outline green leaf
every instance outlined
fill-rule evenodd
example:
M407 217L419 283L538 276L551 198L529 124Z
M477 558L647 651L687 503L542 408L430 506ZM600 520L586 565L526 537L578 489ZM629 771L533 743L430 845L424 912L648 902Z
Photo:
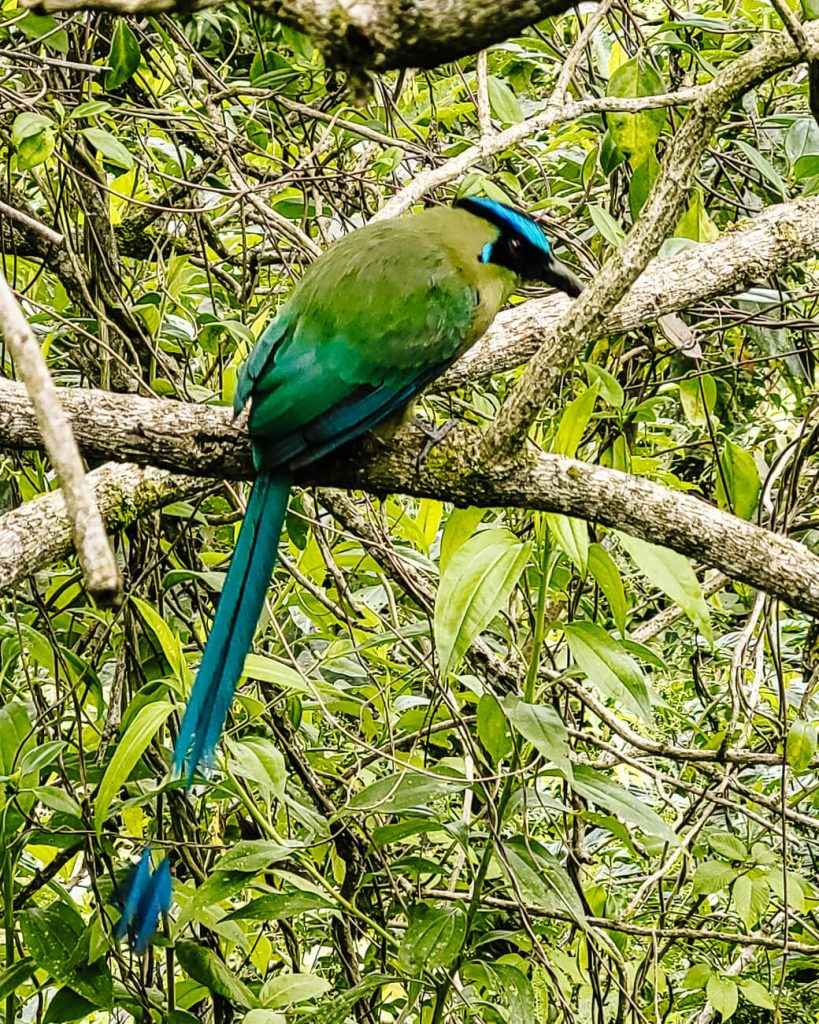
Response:
M132 597L131 601L138 611L141 619L154 635L161 648L163 654L171 667L175 678L181 682L189 681L192 676L186 660L182 644L177 634L173 632L164 619L150 603L139 598Z
M751 454L727 439L720 457L721 473L717 473L717 500L722 508L732 508L734 514L743 519L750 520L755 512L761 487L761 483L756 464Z
M24 112L17 115L12 126L12 141L17 151L17 165L19 170L29 170L47 160L54 150L55 140L52 120L44 115L33 112Z
M707 426L715 405L717 396L716 383L711 375L706 374L700 377L688 378L680 382L679 387L680 398L684 414L689 423L694 426Z
M596 381L566 406L562 415L552 446L553 453L574 457L582 437L585 432L594 409L599 389L599 385Z
M122 17L116 21L107 62L110 68L105 77L105 90L112 90L117 89L132 76L139 66L141 61L141 52L136 36L128 24Z
M734 143L745 155L762 177L772 185L782 198L787 198L787 188L782 178L767 158L762 155L759 151L748 143L740 139L735 139Z
M622 408L625 400L625 394L623 388L615 376L604 367L588 362L582 363L591 387L596 386L599 396L612 407Z
M238 978L215 952L192 941L180 940L175 945L176 956L179 963L188 976L207 988L211 992L221 996L246 1009L259 1007L259 1002L247 986Z
M227 740L228 747L234 760L230 768L238 775L256 783L267 798L283 799L288 774L284 757L277 747L269 740L263 737L251 737L239 741Z
M725 890L732 885L738 874L737 870L724 862L714 860L700 863L695 870L693 878L693 892L709 895Z
M329 990L331 986L327 980L317 975L311 974L295 973L293 974L280 974L265 983L262 994L262 1000L265 1006L273 1009L280 1008L307 1001L321 995Z
M630 822L650 835L656 836L673 845L678 845L679 841L673 829L650 807L637 797L618 784L585 765L574 765L574 779L569 781L572 789L585 799L597 805L600 809L621 819Z
M545 513L544 518L547 526L555 541L558 548L565 553L581 573L586 573L588 565L588 550L589 546L588 531L588 525L586 521L556 513Z
M63 790L54 786L33 787L32 792L36 799L51 809L78 819L82 819L82 809L75 799Z
M704 203L702 195L699 190L695 190L692 195L687 209L676 226L675 237L688 238L697 242L708 242L716 240L719 236L719 231L708 213Z
M807 769L816 751L817 743L817 732L815 727L810 723L797 719L790 727L786 741L786 759L791 768L798 773L802 772Z
M508 694L503 701L503 707L510 721L517 731L562 772L567 779L572 779L572 765L569 759L568 733L564 724L553 708L543 705L528 704L520 700L513 694Z
M20 927L26 947L39 967L50 974L59 984L65 984L96 1007L111 1009L113 1005L113 980L109 969L105 963L99 960L92 964L82 962L87 956L86 928L82 919L72 907L58 902L48 907L25 910L19 916Z
M108 131L93 127L82 128L80 132L102 156L110 163L125 170L130 170L134 165L133 157L122 143Z
M639 666L618 641L596 623L585 621L577 621L563 626L569 647L574 659L593 685L605 696L619 701L633 713L647 721L652 719L651 705L647 686Z
M749 858L749 852L744 843L738 837L726 832L718 831L709 833L706 838L709 846L716 853L729 860L744 862Z
M409 974L421 973L425 968L432 969L449 966L462 947L466 934L467 916L460 906L455 905L439 908L420 903L414 908L413 915L398 952L398 962L402 969Z
M633 220L637 220L641 210L659 173L659 162L654 152L650 152L642 162L634 168L629 188L629 209Z
M97 1005L67 987L58 990L50 1001L43 1020L43 1024L64 1024L89 1018L97 1009Z
M480 698L477 708L477 727L479 739L490 755L495 763L501 761L512 751L513 747L508 721L496 697L490 693L485 693Z
M214 864L214 871L255 873L266 870L270 865L293 856L295 850L299 848L299 845L287 846L267 840L244 840L236 843Z
M349 804L350 810L384 813L396 813L416 808L428 807L429 801L460 788L464 788L467 784L466 780L434 778L409 770L394 773L369 785L353 796Z
M29 773L38 773L44 768L54 763L69 744L62 740L48 741L37 747L26 752L19 762L20 771L25 775Z
M503 124L507 125L522 122L523 116L519 102L514 92L506 82L493 76L489 76L487 81L489 102L492 112Z
M731 979L723 978L713 973L706 984L706 994L709 1002L713 1009L721 1014L723 1021L728 1020L733 1014L736 1009L738 1001L738 992L736 983Z
M766 988L757 981L753 979L741 979L739 982L739 987L745 999L754 1005L766 1009L774 1010L775 1006L775 1000Z
M479 532L463 544L453 556L441 578L434 611L434 633L442 676L454 670L470 645L507 603L528 560L530 546L520 542L507 530L493 529Z
M712 633L709 611L701 587L687 558L680 554L628 535L618 533L622 545L643 574L657 587L679 606L711 643Z
M713 972L711 966L705 963L699 963L691 967L687 972L683 980L683 987L689 989L704 989Z
M588 569L602 590L607 600L616 625L623 635L626 631L626 625L627 605L621 572L607 550L596 542L590 545L588 552Z
M503 843L499 859L504 873L512 879L526 902L530 901L542 910L569 913L578 921L582 921L585 916L580 899L567 873L559 861L534 839L513 838Z
M607 211L597 204L589 204L587 209L593 223L599 234L616 249L625 237L625 231Z
M31 957L23 957L0 973L0 1003L4 1002L11 995L32 976L37 966Z
M319 894L308 891L289 891L291 892L275 893L260 897L228 914L223 920L252 920L263 921L284 920L301 915L307 912L332 910L334 905Z
M666 111L663 107L636 113L612 112L608 114L609 132L618 149L626 156L633 167L638 167L652 154L661 134L666 118ZM640 55L619 66L610 77L607 92L609 97L635 98L664 93L664 83L650 63Z
M443 531L441 541L439 563L440 574L444 573L452 557L456 552L475 532L486 513L485 509L473 507L462 509L455 509L450 513Z
M95 799L94 814L94 823L96 831L100 833L111 803L119 790L127 780L131 772L162 725L174 709L174 705L166 701L155 701L142 707L133 718L118 745L104 775Z

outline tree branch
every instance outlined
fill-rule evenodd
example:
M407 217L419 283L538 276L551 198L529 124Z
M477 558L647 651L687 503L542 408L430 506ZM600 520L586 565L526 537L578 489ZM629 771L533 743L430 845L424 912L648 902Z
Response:
M496 0L492 4L479 0L325 0L253 0L252 6L309 35L329 64L355 70L372 69L380 71L406 67L433 67L477 51L518 34L525 28L545 18L562 13L574 5L573 0ZM122 15L182 12L220 5L227 0L25 0L24 5L39 11L53 13L86 9L103 10Z

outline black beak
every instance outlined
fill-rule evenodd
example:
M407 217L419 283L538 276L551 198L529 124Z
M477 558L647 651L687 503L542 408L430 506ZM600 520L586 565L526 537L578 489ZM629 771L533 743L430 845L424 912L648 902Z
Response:
M584 288L584 284L573 272L570 268L551 254L542 267L538 276L539 280L551 286L564 292L573 298L578 297Z

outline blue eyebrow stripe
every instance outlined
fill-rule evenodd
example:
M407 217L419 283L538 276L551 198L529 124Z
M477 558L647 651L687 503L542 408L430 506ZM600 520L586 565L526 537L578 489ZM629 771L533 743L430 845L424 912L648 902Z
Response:
M511 207L492 199L484 197L468 196L457 203L468 210L472 207L474 212L478 215L482 215L501 228L504 224L535 247L548 254L551 250L548 239L538 224L528 216Z

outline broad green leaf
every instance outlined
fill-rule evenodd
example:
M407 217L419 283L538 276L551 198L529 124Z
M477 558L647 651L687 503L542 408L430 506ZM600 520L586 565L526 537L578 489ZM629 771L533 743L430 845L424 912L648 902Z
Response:
M439 561L439 568L442 575L445 571L452 557L455 553L475 532L486 513L486 509L469 507L464 509L455 509L450 513L442 534Z
M618 641L596 623L585 621L577 621L563 626L572 656L592 684L605 696L619 701L633 713L647 721L651 720L652 714L648 688L639 666Z
M226 916L225 920L249 920L268 921L289 919L312 911L325 911L334 909L334 905L319 894L304 890L276 893L256 898L246 905L234 910Z
M38 966L60 983L65 984L92 1003L96 1007L111 1009L113 1005L113 983L110 971L106 964L99 960L90 965L85 962L88 946L83 940L86 929L82 919L74 908L63 902L56 902L48 907L27 909L18 918L25 945Z
M652 154L661 134L666 118L666 110L662 107L636 113L612 112L608 114L609 131L616 146L626 156L633 167L638 167ZM665 91L664 83L646 58L638 56L619 66L611 75L608 85L607 94L612 97L635 98L658 94Z
M492 112L504 125L518 123L523 120L523 116L518 99L513 91L505 81L490 75L487 82L489 102Z
M385 813L396 813L416 808L427 807L430 801L445 794L464 788L467 784L466 780L435 778L409 770L394 773L369 785L353 796L349 804L349 810Z
M330 989L331 985L327 980L317 975L300 973L288 974L282 973L266 982L263 988L261 999L265 1006L273 1009L280 1008L303 1002L318 997Z
M155 701L142 707L132 719L125 733L119 742L103 777L95 799L94 814L94 823L96 831L100 833L113 799L129 777L131 772L162 725L174 709L174 705L166 701Z
M809 765L816 751L817 743L817 736L816 727L812 724L798 719L790 727L786 741L786 757L789 765L797 773L804 771Z
M716 383L711 375L706 374L701 376L688 378L680 382L679 387L680 398L684 414L689 423L694 426L707 426L715 405L717 396Z
M752 1004L761 1008L773 1010L775 1007L775 1000L769 991L757 981L753 979L739 979L739 985L740 991L745 999Z
M590 386L596 386L600 397L611 406L617 408L622 408L625 398L623 387L613 374L609 372L606 368L590 362L584 362L583 366L588 378Z
M762 155L759 151L748 143L740 139L735 139L734 143L745 155L761 176L770 183L783 199L787 197L787 188L782 178L767 158Z
M709 611L701 587L687 558L680 554L629 535L618 533L622 545L643 574L657 587L679 606L711 643L712 633Z
M490 755L495 763L501 761L512 751L513 747L508 721L497 698L492 693L485 693L480 698L477 708L477 727L479 739Z
M191 671L188 666L181 641L154 607L148 602L132 596L131 600L145 624L154 635L177 680L181 682L190 681L191 677Z
M256 783L267 797L283 798L288 774L284 757L280 750L269 740L264 737L249 737L240 741L226 740L233 759L231 767L236 774Z
M110 91L118 88L132 76L139 66L141 61L141 52L136 36L126 21L122 18L117 18L115 25L107 61L110 68L105 77L105 89Z
M805 158L819 156L819 127L812 117L806 116L796 119L786 133L784 140L784 151L789 162L794 169L799 161Z
M629 208L633 220L637 220L641 210L645 203L659 173L659 162L654 152L650 152L634 169L629 187Z
M246 1009L251 1009L259 1006L259 1002L248 987L235 975L224 961L212 950L189 940L176 941L175 949L178 962L187 975L213 993L222 996L231 1002Z
M545 513L544 516L547 527L552 534L559 549L565 553L581 573L585 573L588 566L588 525L586 521L556 513Z
M20 171L31 169L46 161L54 150L55 140L52 120L44 115L33 112L22 112L16 117L12 126L12 141L17 151L17 166Z
M93 127L81 129L80 133L85 137L104 159L116 166L129 171L134 165L133 157L122 143L112 134L106 130Z
M512 693L504 698L503 707L509 720L518 732L563 773L567 779L572 779L572 765L569 759L568 733L563 722L553 708L543 705L536 705L523 702Z
M574 457L593 413L599 389L599 383L595 382L566 406L562 415L552 446L553 453Z
M696 867L693 878L693 892L710 895L727 889L734 881L738 874L737 870L724 862L715 860L702 862Z
M74 1021L86 1020L90 1018L98 1008L96 1004L75 992L71 988L63 987L56 992L50 1002L43 1019L43 1024L67 1024Z
M32 792L36 799L54 811L82 820L82 809L75 799L63 790L55 786L40 786L33 788Z
M630 822L648 834L655 836L673 845L678 845L679 841L673 829L655 811L636 796L612 780L585 765L574 765L574 779L569 781L572 789L585 799L597 805L600 809L621 819Z
M707 242L716 240L719 236L719 231L710 216L706 208L701 193L696 189L692 194L688 207L678 223L674 233L676 237L688 238L697 242Z
M463 544L453 556L441 578L434 611L434 633L442 676L456 668L469 646L507 603L528 560L530 546L519 541L507 530L493 529L479 532Z
M751 454L728 439L725 443L720 458L721 473L717 473L716 488L718 502L722 508L732 508L735 515L743 519L750 520L755 512L761 487L761 483L756 464Z
M440 908L421 903L415 906L412 917L398 952L398 961L403 970L412 974L421 973L425 968L432 969L449 966L459 952L466 936L466 914L458 904Z
M747 860L749 855L747 847L738 837L726 832L710 832L706 837L708 844L713 851L727 859L743 862Z
M240 872L255 873L266 870L273 863L292 857L298 845L287 846L268 840L245 840L235 843L216 863L213 870L221 872Z
M512 838L502 845L502 855L498 859L505 873L513 879L524 899L530 901L542 910L569 913L578 921L582 921L585 916L580 899L565 869L556 858L534 839Z
M616 249L625 237L625 232L616 220L603 208L596 204L589 204L587 209L593 223L599 234Z
M33 975L37 965L31 957L25 957L18 960L11 966L0 972L0 1003L4 1002L11 995Z
M588 555L588 569L602 590L608 602L615 624L623 635L626 631L626 625L627 605L621 572L608 552L603 546L595 542L589 546Z
M44 768L53 764L68 745L65 741L61 740L48 741L37 747L27 751L20 760L19 765L20 770L24 775L28 773L38 773Z
M705 963L699 963L691 967L686 973L683 980L683 987L689 989L704 989L713 972L711 966Z
M748 930L752 929L767 910L770 902L770 887L766 879L753 878L746 874L741 874L736 879L732 887L732 900L737 912Z
M738 992L736 983L730 979L722 977L713 973L706 985L706 994L709 1002L713 1009L720 1013L723 1021L728 1020L733 1014L736 1009L738 1001Z

